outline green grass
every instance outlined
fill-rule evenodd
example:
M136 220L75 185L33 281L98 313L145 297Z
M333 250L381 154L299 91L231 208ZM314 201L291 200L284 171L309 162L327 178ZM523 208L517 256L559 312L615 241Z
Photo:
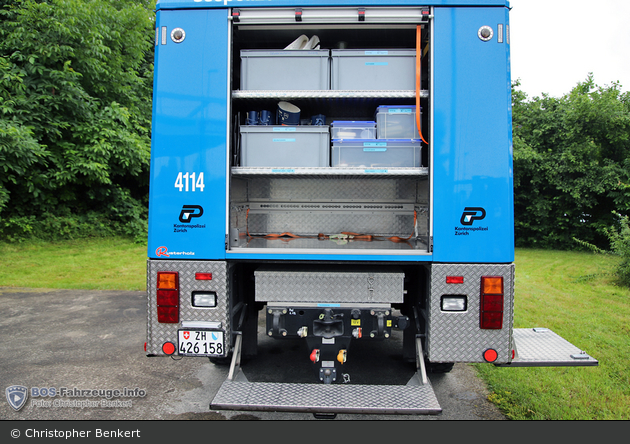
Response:
M483 365L475 366L487 382L492 392L490 400L497 404L508 417L514 419L556 420L615 420L630 419L630 326L630 289L617 286L611 273L617 260L615 257L585 253L518 249L516 254L515 327L547 327L596 358L600 362L599 367L506 368Z
M126 238L94 238L70 241L51 242L0 243L0 286L11 287L111 290L146 290L146 245L136 244Z
M501 368L482 364L476 365L480 375L489 385L491 392L490 399L511 419L580 420L597 419L626 420L630 418L630 289L617 286L611 274L618 257L583 253L518 249L516 255L515 327L548 327L600 361L599 367ZM9 287L116 290L144 290L146 274L146 246L121 238L107 238L49 243L39 242L16 244L0 243L0 286Z

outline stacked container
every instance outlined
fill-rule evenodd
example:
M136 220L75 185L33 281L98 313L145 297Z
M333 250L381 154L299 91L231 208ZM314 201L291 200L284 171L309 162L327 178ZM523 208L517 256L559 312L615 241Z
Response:
M421 167L421 149L419 140L375 139L363 139L347 140L333 139L331 162L332 167L354 167L377 168L402 167Z
M372 139L376 138L376 121L333 121L331 127L332 139Z
M241 126L241 166L260 167L364 167L368 168L421 167L421 148L414 106L396 106L379 106L376 111L375 121L335 121L329 126L262 127L260 126ZM242 90L411 90L415 89L415 49L346 50L241 50L241 75L240 86Z
M329 159L330 133L328 126L318 126L305 125L301 126L241 126L240 130L241 136L241 167L327 167L331 164Z
M330 65L329 50L241 50L241 71L240 86L241 90L330 90Z
M419 134L416 119L416 106L379 106L376 113L377 133L377 138L382 139L419 139Z
M331 89L336 90L415 90L415 50L409 49L393 49L365 50L337 49L331 51L332 62Z
M240 86L241 90L402 90L415 90L415 49L389 49L367 50L336 49L332 50L322 49L320 50L241 50L241 75Z

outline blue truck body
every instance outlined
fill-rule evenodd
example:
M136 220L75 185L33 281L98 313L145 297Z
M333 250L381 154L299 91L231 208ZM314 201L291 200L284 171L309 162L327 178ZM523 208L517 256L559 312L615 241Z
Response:
M421 3L435 6L435 49L433 149L433 254L404 257L385 255L344 255L343 260L404 260L482 263L511 263L514 259L511 117L511 84L508 43L491 44L464 36L477 33L480 23L504 24L509 27L506 1L439 1ZM153 134L150 202L161 202L150 207L149 257L195 258L208 260L243 259L267 259L330 260L340 258L331 254L279 255L231 253L225 248L228 169L226 165L228 153L227 110L229 95L227 71L228 59L228 9L220 2L169 2L158 2L157 26L199 28L205 32L186 36L186 48L170 43L156 46ZM204 216L192 219L203 228L176 227L183 205L198 205L204 208ZM198 175L203 172L205 188L201 191L190 183L188 191L180 191L174 185L180 172ZM465 210L470 207L485 209L485 218L468 227L459 223ZM252 1L239 3L245 5L278 6L293 5L297 2ZM309 2L309 6L330 6L331 2ZM395 5L413 5L419 2L399 1ZM335 2L336 6L359 4L355 2ZM450 7L469 4L476 7ZM373 1L362 5L384 3Z

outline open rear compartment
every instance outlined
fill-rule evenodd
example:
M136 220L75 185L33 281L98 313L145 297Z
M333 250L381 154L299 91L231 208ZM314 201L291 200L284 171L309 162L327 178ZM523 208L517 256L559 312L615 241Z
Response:
M229 251L238 253L319 252L370 254L431 254L430 125L430 30L425 8L388 8L384 18L380 10L366 10L362 21L355 8L305 8L298 22L294 8L266 10L233 10L231 41L231 104L229 210ZM286 46L299 44L300 38L315 44L310 49L290 50ZM416 54L422 54L421 63L416 65ZM278 114L283 109L289 111L283 117ZM298 109L299 117L290 112Z

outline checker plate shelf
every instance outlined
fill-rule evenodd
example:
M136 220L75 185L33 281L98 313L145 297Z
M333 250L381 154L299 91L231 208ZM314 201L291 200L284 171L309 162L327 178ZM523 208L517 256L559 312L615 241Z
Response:
M512 360L512 364L500 364L497 366L516 367L571 366L598 366L598 361L583 351L549 329L543 328L522 328L513 330L513 339L516 350L516 358Z
M305 412L320 413L363 413L384 414L439 415L442 411L429 381L423 385L372 385L284 383L252 382L228 379L222 385L209 407L214 410L267 411Z

